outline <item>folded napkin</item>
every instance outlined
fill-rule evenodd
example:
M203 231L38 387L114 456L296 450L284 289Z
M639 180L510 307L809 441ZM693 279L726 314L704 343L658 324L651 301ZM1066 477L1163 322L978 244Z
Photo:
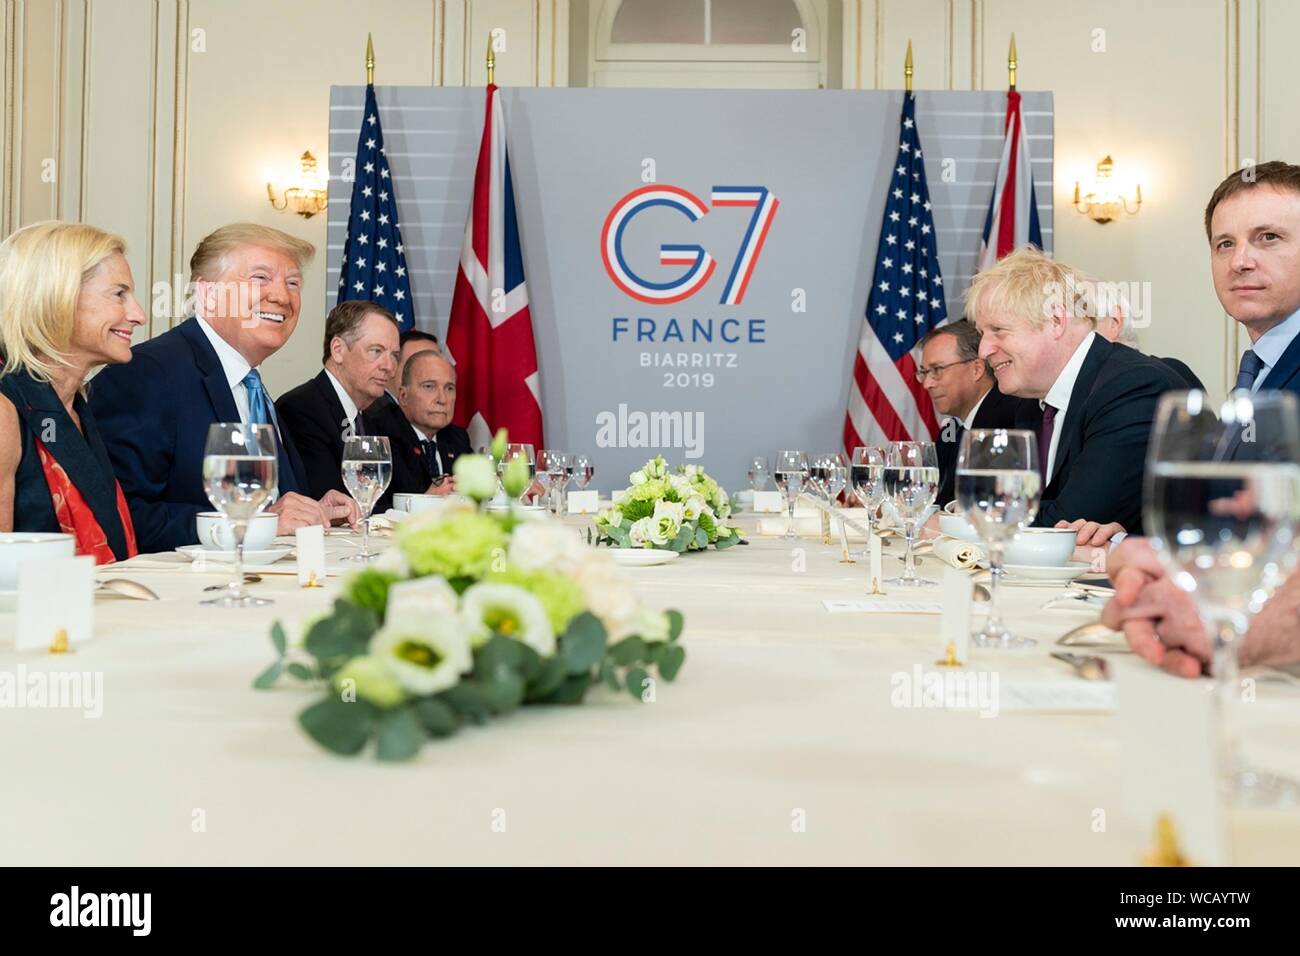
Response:
M982 546L951 537L943 536L933 540L932 553L952 567L962 570L974 570L982 562L987 562L987 554Z

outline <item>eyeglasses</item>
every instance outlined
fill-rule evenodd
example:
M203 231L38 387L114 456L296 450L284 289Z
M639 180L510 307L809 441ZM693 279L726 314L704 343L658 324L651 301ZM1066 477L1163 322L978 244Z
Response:
M918 367L915 374L916 380L920 383L924 383L925 379L932 375L938 378L944 370L956 365L966 364L976 361L982 361L978 357L970 359L957 361L949 363L937 364L931 367Z

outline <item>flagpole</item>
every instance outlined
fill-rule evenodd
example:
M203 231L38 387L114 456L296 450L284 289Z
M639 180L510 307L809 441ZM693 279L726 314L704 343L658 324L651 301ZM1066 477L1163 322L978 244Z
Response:
M491 86L494 82L495 59L491 34L489 34L487 48L486 64L487 74L487 84Z
M368 87L374 84L374 78L375 58L372 37L368 32L365 66L366 65L367 83Z
M1012 32L1011 37L1008 59L1009 81L1009 90L1015 91L1017 83L1017 56L1015 40L1015 36Z
M909 38L906 54L904 67L905 85L905 92L909 94L913 92L913 57L911 40Z

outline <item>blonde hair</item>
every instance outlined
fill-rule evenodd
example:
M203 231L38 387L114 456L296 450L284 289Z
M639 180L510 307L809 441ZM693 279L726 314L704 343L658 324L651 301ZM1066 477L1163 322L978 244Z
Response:
M975 275L965 294L966 316L976 322L991 311L1006 311L1023 318L1035 329L1042 329L1057 306L1069 317L1087 319L1095 326L1097 317L1095 296L1089 292L1097 283L1081 271L1051 258L1035 246L1025 245L1014 250L990 268Z
M108 256L127 253L126 243L122 237L85 224L47 221L31 224L11 234L0 245L0 347L5 361L0 376L22 371L41 381L49 382L59 367L66 363L66 350L72 338L77 302L82 286Z
M314 257L315 248L312 243L271 227L247 222L240 222L221 227L200 240L190 260L190 281L194 282L200 279L215 280L223 271L225 257L236 248L243 246L257 246L282 252L294 259L300 269Z

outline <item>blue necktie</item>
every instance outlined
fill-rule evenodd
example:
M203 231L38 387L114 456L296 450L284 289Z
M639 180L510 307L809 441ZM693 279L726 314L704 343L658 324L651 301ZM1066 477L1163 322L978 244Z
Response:
M268 398L257 370L252 368L242 380L247 392L250 424L273 424L270 415Z
M439 464L437 454L437 449L435 441L431 439L422 439L421 444L427 473L430 480L438 477L442 474Z
M1253 350L1249 350L1242 355L1240 369L1233 389L1251 389L1259 373L1264 368L1264 362Z

